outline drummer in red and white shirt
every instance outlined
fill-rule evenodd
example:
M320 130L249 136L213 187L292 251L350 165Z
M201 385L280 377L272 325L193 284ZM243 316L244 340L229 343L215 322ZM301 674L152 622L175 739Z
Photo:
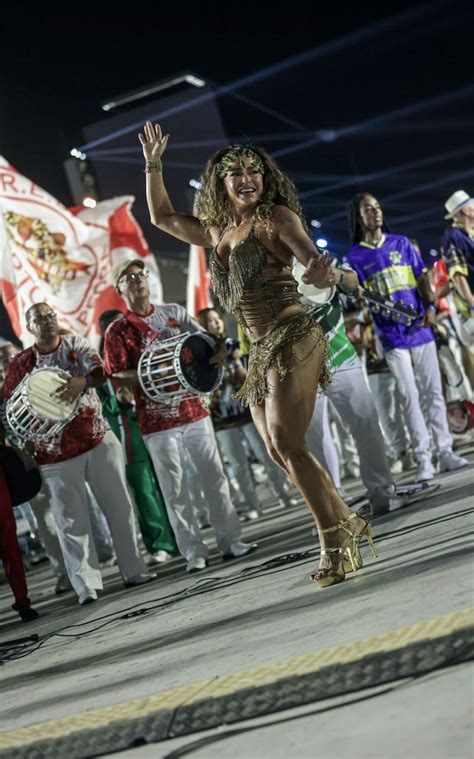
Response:
M46 442L34 441L35 454L52 509L69 579L81 605L97 600L97 590L103 587L99 564L89 521L85 481L87 481L105 515L111 532L120 571L126 587L141 585L157 576L147 573L147 568L139 554L133 508L126 482L124 461L120 444L102 414L100 401L93 389L106 381L99 355L82 336L74 335L61 336L56 315L47 303L39 303L30 307L26 313L27 328L35 338L35 344L20 353L10 363L4 385L4 399L8 400L20 382L36 368L52 368L65 370L72 375L57 393L59 399L72 402L80 398L75 415L60 433Z
M216 533L217 546L226 558L240 558L256 548L256 544L247 544L241 541L241 525L230 498L229 484L224 472L208 411L198 395L181 401L173 411L170 406L150 399L142 390L138 382L137 367L142 353L155 339L162 340L187 332L203 331L199 324L179 304L151 305L148 281L148 273L142 260L136 259L117 265L113 278L115 289L125 300L129 311L112 323L105 334L104 357L105 371L115 379L134 388L138 420L162 491L169 518L181 553L187 561L187 572L194 572L205 568L208 556L208 547L203 539L192 508L188 490L196 486L204 491L210 522ZM199 485L187 480L187 456L202 475Z

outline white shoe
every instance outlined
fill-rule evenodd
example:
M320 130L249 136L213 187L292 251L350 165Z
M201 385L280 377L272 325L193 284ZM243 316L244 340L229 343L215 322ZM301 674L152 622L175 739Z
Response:
M400 509L407 504L409 500L408 496L400 495L396 493L395 486L392 493L375 492L369 499L371 515L376 516L384 514Z
M240 558L254 551L258 547L256 543L252 543L248 544L241 541L236 541L230 545L229 550L223 556L223 560L229 560L233 559Z
M200 556L193 556L187 561L187 565L186 569L187 573L194 573L206 569L208 563L206 559Z
M162 564L168 561L173 558L173 555L166 551L167 550L160 550L154 554L152 554L150 562L152 564Z
M78 599L78 603L81 605L87 605L96 601L98 597L96 591L93 589L86 589L79 594Z
M153 573L143 573L127 578L124 582L124 586L127 588L136 587L141 585L146 584L157 578L157 574Z
M403 470L403 464L401 458L396 458L394 457L389 459L389 463L390 471L393 474L401 474Z
M417 465L416 482L420 482L429 481L433 479L436 473L436 472L431 461L431 457L424 457L418 460Z
M238 515L241 521L246 522L255 520L259 518L259 514L258 510L254 509L250 509L250 510L243 512L239 513Z
M439 453L440 472L453 471L465 467L469 465L469 461L466 459L454 453L450 450L444 450Z

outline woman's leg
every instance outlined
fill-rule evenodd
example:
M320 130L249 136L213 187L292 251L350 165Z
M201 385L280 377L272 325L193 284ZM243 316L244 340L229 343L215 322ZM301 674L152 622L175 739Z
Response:
M305 434L314 411L316 392L323 361L323 345L316 347L311 353L305 339L298 343L288 361L290 371L282 380L276 369L270 369L268 383L271 391L263 403L255 407L251 407L252 417L272 459L280 466L302 494L314 516L320 530L351 514L351 512L338 495L329 476L308 451L305 441Z
M291 357L290 370L282 380L275 369L271 369L268 380L271 391L265 402L265 418L267 433L272 446L296 486L306 501L315 519L317 526L321 530L350 515L351 511L344 503L338 494L330 477L308 450L305 440L305 435L313 413L316 396L317 385L323 362L324 346L316 347L305 361L298 360L298 354ZM301 344L301 352L305 349Z

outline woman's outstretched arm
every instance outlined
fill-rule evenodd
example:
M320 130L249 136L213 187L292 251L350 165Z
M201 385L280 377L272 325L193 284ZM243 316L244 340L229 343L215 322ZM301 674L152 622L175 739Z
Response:
M299 217L296 213L284 206L276 206L274 214L274 226L275 232L279 239L285 246L306 268L302 278L304 284L311 284L319 288L338 285L346 292L351 293L357 289L358 283L357 275L351 271L343 271L334 267L330 255L326 252L322 254L318 251L307 234Z
M172 236L189 244L208 246L212 245L210 237L206 233L198 219L190 214L177 213L172 205L163 180L162 161L162 156L166 149L169 135L162 136L161 128L159 124L154 125L149 121L145 123L144 132L138 135L143 151L146 163L145 167L146 177L146 196L152 224Z

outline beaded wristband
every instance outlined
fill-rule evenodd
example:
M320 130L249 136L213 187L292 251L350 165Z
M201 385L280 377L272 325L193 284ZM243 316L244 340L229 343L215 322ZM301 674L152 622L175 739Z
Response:
M155 161L146 160L145 167L145 173L160 172L163 170L163 164L161 158L159 158Z
M432 310L436 312L436 307L433 303L429 303L426 307L427 310Z

